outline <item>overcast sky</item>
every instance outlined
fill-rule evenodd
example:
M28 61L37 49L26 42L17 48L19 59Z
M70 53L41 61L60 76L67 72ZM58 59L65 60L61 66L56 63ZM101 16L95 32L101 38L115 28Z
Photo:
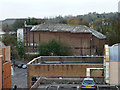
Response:
M60 15L64 16L67 15L77 15L86 14L90 12L96 12L100 13L109 12L117 12L118 10L118 1L120 0L0 0L0 20L2 20L8 18L23 18L32 17L41 18L48 17L52 17Z

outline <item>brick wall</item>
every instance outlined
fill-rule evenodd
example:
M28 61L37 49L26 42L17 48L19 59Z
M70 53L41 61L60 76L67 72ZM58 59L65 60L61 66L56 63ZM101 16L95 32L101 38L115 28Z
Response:
M82 76L86 76L86 68L103 68L103 64L58 64L54 65L56 64L51 64L47 65L43 64L45 65L29 65L28 68L28 79L27 77L28 83L28 87L32 86L31 85L31 77L34 76L63 76L72 77L70 76L77 77L75 76L79 77Z
M0 54L0 90L2 90L2 56ZM0 51L1 53L1 49Z
M77 56L82 55L89 55L91 54L96 55L95 51L94 53L95 46L97 49L97 47L102 45L106 42L103 40L101 40L94 36L93 37L91 33L78 33L62 32L57 32L41 31L31 31L29 30L31 29L27 28L22 29L24 30L24 39L25 43L27 43L26 47L29 53L30 52L37 52L38 48L37 45L41 42L47 42L52 39L55 38L53 39L59 40L64 43L66 43L73 47L73 50L72 48L74 55L76 54ZM90 41L91 39L92 37L92 41ZM91 49L93 50L90 50Z
M10 54L11 50L10 52L10 46L6 46L5 51L5 60L7 61L11 60L11 52Z
M11 81L12 83L11 78L11 62L6 62L5 64L4 62L2 69L3 67L3 89L6 88L11 88Z
M90 56L92 57L82 56L75 56L77 57L71 56L40 56L42 57L38 57L30 62L28 65L27 74L27 81L28 79L27 83L28 87L29 88L31 84L31 77L38 76L53 76L51 77L56 76L54 77L59 76L73 77L77 77L86 76L86 69L89 68L103 68L103 63L102 65L104 57L96 57ZM41 61L75 61L88 62L90 62L86 64L84 63L78 64L37 64ZM98 64L94 62L99 62ZM91 62L93 63L89 63Z

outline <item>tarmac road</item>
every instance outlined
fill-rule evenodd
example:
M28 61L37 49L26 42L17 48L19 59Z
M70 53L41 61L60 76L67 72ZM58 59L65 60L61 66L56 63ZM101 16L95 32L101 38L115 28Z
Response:
M14 68L14 72L12 76L12 87L15 85L17 85L17 88L27 88L27 69L24 69L16 67ZM20 63L26 64L26 62L18 60L14 62L17 64L21 64Z

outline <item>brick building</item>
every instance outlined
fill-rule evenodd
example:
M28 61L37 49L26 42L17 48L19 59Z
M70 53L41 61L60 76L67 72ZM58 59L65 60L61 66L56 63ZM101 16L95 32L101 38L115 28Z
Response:
M0 55L0 90L2 90L2 55ZM0 48L0 53L2 51Z
M7 88L11 88L11 81L12 83L11 78L11 66L10 53L10 47L9 46L5 46L0 40L0 90L2 88L3 89Z
M38 47L39 43L43 42L47 42L52 39L60 40L61 42L66 43L70 45L73 51L73 55L81 56L90 55L99 55L100 53L100 48L104 45L105 41L105 39L106 37L102 34L86 26L82 25L75 25L59 24L41 24L39 25L32 26L30 25L26 25L23 30L23 34L27 52L32 53L30 52L34 53L32 52L38 52Z

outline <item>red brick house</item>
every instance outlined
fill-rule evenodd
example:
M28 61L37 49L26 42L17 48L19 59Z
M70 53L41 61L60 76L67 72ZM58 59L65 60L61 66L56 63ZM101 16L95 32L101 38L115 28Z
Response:
M105 43L106 36L105 36L102 34L84 25L75 25L59 24L41 24L39 25L32 26L30 25L26 25L23 29L23 34L27 52L29 53L33 53L38 52L38 47L39 43L43 42L47 42L52 39L60 40L61 42L66 43L70 45L73 51L73 55L81 56L92 55L99 55L99 51L98 51L100 47L102 47Z

